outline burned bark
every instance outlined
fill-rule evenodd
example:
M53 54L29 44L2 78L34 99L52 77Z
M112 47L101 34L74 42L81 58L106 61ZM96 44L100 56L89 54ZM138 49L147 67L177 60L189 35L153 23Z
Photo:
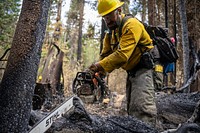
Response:
M193 122L197 123L196 122L200 124L200 100L199 100L192 115L188 120L187 122L190 123L195 123Z
M30 1L24 0L23 2L22 9L16 29L10 52L10 56L9 56L7 65L0 87L0 132L19 132L23 133L27 131L30 116L32 99L38 68L42 45L46 28L47 20L49 5L49 0L40 0Z
M111 133L115 132L120 133L158 133L158 131L145 123L131 116L115 116L103 117L96 115L89 114L84 108L84 107L77 98L74 101L74 106L75 106L74 110L70 113L65 115L62 119L59 119L60 125L58 123L54 123L52 127L46 132L51 132L54 130L65 130L65 133L74 131L72 132L78 131L76 132L92 133L90 132L97 133L103 133L107 132Z
M189 42L190 46L190 49L192 57L193 61L192 59L193 63L191 64L193 64L190 70L190 76L186 83L180 88L176 91L178 92L182 92L186 91L187 87L190 87L196 80L198 76L198 72L200 68L200 57L199 59L198 54L195 49L194 44L191 38L189 40L190 44ZM191 91L198 91L198 85L197 88L192 90L191 88Z
M163 124L161 125L163 129L175 128L181 123L185 123L192 115L195 109L196 105L200 99L200 93L178 93L171 95L172 94L167 94L158 96L157 101L158 116L158 120Z
M103 117L99 115L95 115L88 112L80 102L77 98L74 101L74 108L71 112L66 114L61 118L55 121L50 129L47 131L48 133L56 131L68 133L75 132L81 133L90 132L96 133L107 132L114 132L121 133L119 132L128 133L130 132L135 133L154 133L158 132L167 133L188 133L190 130L194 133L198 133L200 130L199 121L200 93L179 93L171 95L167 94L157 96L158 118L160 122L162 127L162 131L158 126L158 130L149 126L145 123L131 116L123 115L125 116L109 116ZM190 117L193 113L195 117Z
M32 101L32 109L35 110L41 109L45 102L46 101L48 100L48 93L50 90L51 89L50 84L48 84L36 83L36 85L34 91L34 95ZM48 107L51 108L53 107Z
M53 73L52 71L52 76L50 77L51 81L50 84L51 82L51 86L54 90L53 94L55 95L59 94L57 95L61 95L63 94L62 89L60 85L62 73L63 72L62 69L63 71L62 67L63 63L64 52L60 50L60 51L57 55L55 60L52 64L52 68L54 68Z
M176 129L169 129L162 132L160 133L199 133L200 132L200 128L199 125L198 125L195 123L182 123L184 124L180 124Z
M47 104L51 103L51 105L47 108L51 109L53 108L58 104L62 102L64 95L63 88L63 84L61 83L61 79L63 75L63 69L62 69L64 53L56 44L52 43L52 44L49 48L48 53L46 57L42 63L40 64L43 68L41 73L42 77L41 81L37 84L41 84L41 88L43 85L45 88L45 92L42 94L45 95L45 103L43 104L49 103ZM35 94L37 94L36 92ZM49 86L46 86L47 85Z
M189 78L190 74L189 76L189 66L190 68L189 59L189 44L188 31L187 18L186 13L186 9L185 4L186 0L180 0L178 1L179 3L180 18L181 22L182 37L183 55L183 60L184 76L184 84L186 83ZM186 90L185 88L185 92L190 92L190 88L188 86Z

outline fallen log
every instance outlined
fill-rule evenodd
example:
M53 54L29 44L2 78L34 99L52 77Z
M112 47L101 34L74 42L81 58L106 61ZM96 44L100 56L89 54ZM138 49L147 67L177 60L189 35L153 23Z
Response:
M182 123L184 124L179 124L179 126L175 129L169 129L162 132L160 133L199 133L200 131L200 126L198 124L194 123Z
M94 132L92 133L114 132L121 133L119 132L128 133L155 133L159 132L166 133L186 133L191 130L194 133L199 133L200 129L198 121L199 117L198 111L199 107L198 101L200 101L200 93L177 93L175 94L168 94L158 95L157 98L158 115L158 119L161 128L156 129L141 121L131 116L113 116L103 117L99 115L95 115L87 112L82 104L79 103L79 100L74 99L74 109L70 113L66 114L62 117L54 122L52 126L47 132L48 133L57 132L62 133L85 133ZM191 117L194 113L196 109L195 118ZM190 122L186 122L190 119Z
M190 123L197 122L195 123L200 123L200 100L199 100L192 115L188 120L187 122Z
M78 100L74 100L74 104L75 108L74 109L71 113L67 114L61 119L58 121L63 121L59 124L54 123L50 129L47 132L57 131L61 129L66 133L69 132L77 132L92 133L90 132L97 133L106 133L104 132L113 133L113 132L120 133L158 133L158 131L149 125L131 116L116 116L102 117L98 115L95 115L89 114L79 102Z
M169 94L159 95L157 98L158 117L158 119L160 122L162 127L161 128L165 130L168 129L172 128L176 128L180 123L185 123L192 115L198 102L199 100L200 102L200 93L198 92L194 92L196 93L181 93Z

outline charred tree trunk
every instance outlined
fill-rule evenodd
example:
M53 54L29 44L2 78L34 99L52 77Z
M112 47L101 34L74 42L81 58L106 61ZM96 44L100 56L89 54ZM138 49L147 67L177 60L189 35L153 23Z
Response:
M63 85L61 82L62 75L63 73L62 69L64 53L55 43L52 43L49 48L48 53L43 62L41 62L40 67L43 67L40 77L41 75L42 79L40 79L38 84L40 84L42 88L39 87L39 86L35 88L35 94L40 96L42 98L42 102L44 100L43 104L45 109L52 109L59 103L63 100L62 98L64 97L63 90ZM46 90L40 93L43 93L41 94L36 91L44 90ZM45 95L45 97L42 96ZM46 89L43 89L44 88ZM50 103L52 104L49 104Z
M49 73L50 69L49 71L50 67L49 69L49 65L51 62L51 57L54 55L55 51L54 46L51 45L48 50L47 56L45 57L44 61L41 65L43 66L42 73L41 72L42 78L41 83L49 83L50 82L49 75L50 71Z
M189 61L189 44L188 31L187 18L186 13L185 2L187 1L183 0L179 0L179 5L180 15L182 30L182 39L183 55L183 60L184 76L184 83L186 83L189 78L189 66L190 68ZM186 92L189 92L190 88L189 90L189 86L186 90Z
M160 120L162 124L162 128L165 129L175 128L181 123L185 123L192 115L197 105L198 101L200 101L200 93L175 93L177 94L169 95L161 95L157 97L157 102L158 116L159 122Z
M193 1L186 1L186 6L187 20L188 24L189 36L193 42L193 48L194 50L191 49L191 51L195 51L195 53L199 53L198 52L200 49L200 36L199 38L200 30L200 26L199 21L200 23L200 18L199 11L200 13L200 8L197 7L200 7L200 2L199 0L195 0ZM200 72L196 72L198 73L196 79L192 85L190 87L191 91L200 91ZM191 65L192 63L191 61L195 61L194 60L190 60L190 63ZM190 43L190 39L189 39L189 43ZM200 61L200 58L199 59Z
M165 0L165 27L168 28L168 0Z
M200 99L196 105L195 109L192 115L188 120L187 122L189 123L193 123L196 122L200 123Z
M51 84L50 82L52 88L54 92L53 93L54 95L59 93L60 94L61 94L60 81L61 81L62 69L63 62L64 52L60 51L58 55L55 57L57 57L53 63L52 64L52 68L54 69L51 78L50 76L51 80Z
M32 1L24 0L23 2L22 9L18 23L16 29L7 65L0 87L0 132L20 132L22 133L27 132L31 109L32 98L34 90L38 67L41 53L41 49L43 41L46 28L48 13L50 2L49 0L38 0Z
M179 89L178 91L183 92L194 83L194 80L195 82L198 76L198 74L200 67L200 61L198 55L195 50L194 45L194 44L191 38L189 40L190 44L190 48L191 54L193 58L192 60L191 58L192 62L192 66L190 70L190 77L184 85L180 88Z

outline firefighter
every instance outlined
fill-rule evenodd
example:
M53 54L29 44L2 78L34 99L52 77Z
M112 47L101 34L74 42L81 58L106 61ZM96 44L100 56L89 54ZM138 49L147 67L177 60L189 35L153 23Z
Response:
M122 68L127 71L128 74L126 86L127 110L128 115L133 116L155 127L156 118L157 114L157 110L155 102L155 93L153 79L152 74L153 76L153 68L152 59L149 55L149 51L154 48L152 41L147 33L144 28L143 24L139 22L136 18L129 18L124 24L122 28L121 37L119 31L120 25L125 15L122 12L121 6L125 3L118 0L99 0L97 10L98 8L98 12L105 22L109 30L109 32L105 35L103 43L103 47L102 51L100 55L100 60L88 67L88 71L93 74L100 71L111 72L115 69Z

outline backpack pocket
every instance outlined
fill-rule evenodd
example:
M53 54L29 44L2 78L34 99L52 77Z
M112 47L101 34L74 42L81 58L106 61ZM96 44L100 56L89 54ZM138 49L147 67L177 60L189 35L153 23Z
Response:
M174 45L169 38L155 37L157 38L153 38L155 39L153 40L155 44L153 45L157 45L158 51L159 49L160 57L160 61L163 62L167 62L169 63L176 62L176 61L179 57L175 47Z

